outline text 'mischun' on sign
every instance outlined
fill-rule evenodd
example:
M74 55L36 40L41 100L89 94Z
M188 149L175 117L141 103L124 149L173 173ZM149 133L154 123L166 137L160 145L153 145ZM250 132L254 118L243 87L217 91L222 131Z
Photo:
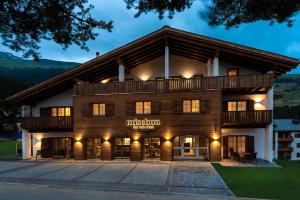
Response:
M140 119L126 120L126 126L128 127L132 127L132 129L137 130L144 130L155 129L156 127L161 125L161 123L159 119L150 119L144 118L146 119Z

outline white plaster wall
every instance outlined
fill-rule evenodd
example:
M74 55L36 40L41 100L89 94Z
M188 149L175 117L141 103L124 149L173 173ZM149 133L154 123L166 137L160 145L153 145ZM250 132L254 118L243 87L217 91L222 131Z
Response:
M238 68L239 70L239 75L246 75L257 74L261 74L261 72L259 72L259 71L247 68L238 66L230 63L224 62L223 63L221 59L220 58L219 71L219 75L222 76L226 76L227 74L228 67L229 68Z
M27 130L23 129L22 132L22 159L29 159L31 156L31 145L30 134Z
M222 131L222 136L237 135L245 135L254 136L254 151L257 152L257 158L260 158L265 159L265 128L256 128L240 129L236 128L232 129L228 128L222 128L221 133ZM222 150L222 158L223 156L223 148L221 148Z
M196 60L183 57L182 56L170 55L169 74L169 76L182 76L186 78L190 78L195 75L200 75L207 76L207 72L208 68L206 63ZM164 65L164 56L161 56L150 61L142 64L134 68L130 71L130 74L126 75L126 78L133 78L136 80L155 80L156 77L163 77L165 76Z
M48 132L46 133L31 133L32 136L33 158L37 157L36 156L37 150L41 150L41 139L43 138L60 137L73 137L73 132Z
M71 89L66 91L52 97L44 100L36 104L32 109L32 116L35 117L39 117L40 115L40 108L50 107L61 106L73 106L73 90Z
M295 135L295 134L299 134L299 132L294 132L292 136L293 136L294 140L292 144L293 150L292 154L291 155L291 159L294 160L300 160L300 157L297 157L297 153L300 153L300 148L297 148L297 143L300 143L300 138L296 138Z

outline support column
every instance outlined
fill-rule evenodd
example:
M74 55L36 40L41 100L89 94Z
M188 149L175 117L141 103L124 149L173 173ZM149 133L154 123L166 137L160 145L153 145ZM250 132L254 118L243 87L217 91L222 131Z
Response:
M142 141L141 139L137 140L130 139L132 140L130 148L131 152L131 160L134 161L141 161L143 159L142 152Z
M31 141L30 134L27 130L23 129L22 132L22 159L30 159L31 157Z
M73 138L75 139L74 144L73 156L75 160L82 160L86 159L85 155L86 149L85 150L86 144L86 142L84 138L76 138L76 136Z
M167 43L166 41L165 52L165 65L164 70L165 68L165 79L169 79L169 48Z
M219 76L219 58L218 57L214 57L213 62L213 71L212 75L215 76Z
M265 159L271 162L272 162L273 158L274 158L273 145L273 115L272 118L272 122L266 126L265 131L266 132L265 137ZM267 99L267 104L266 109L269 110L273 110L273 99L274 95L273 93L274 89L273 85L272 88L268 90L266 97ZM272 73L271 71L270 73ZM274 83L273 84L274 86Z
M101 160L111 160L113 159L112 150L113 144L112 146L112 142L111 140L113 139L107 140L101 139L102 142L103 140L101 147Z
M210 58L207 63L207 76L212 76L212 61Z
M163 161L172 161L173 159L173 143L171 141L167 140L166 140L162 138L161 141L161 146L160 159Z
M119 63L118 72L119 72L118 75L119 82L123 82L125 79L125 69L123 64Z

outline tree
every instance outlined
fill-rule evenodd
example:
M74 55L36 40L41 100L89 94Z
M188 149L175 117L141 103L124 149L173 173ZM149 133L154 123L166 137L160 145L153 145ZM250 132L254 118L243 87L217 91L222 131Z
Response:
M236 27L241 24L255 22L260 20L269 21L271 26L274 22L281 23L286 23L290 28L293 24L295 15L300 12L300 0L214 0L210 1L202 0L203 4L205 5L205 9L199 11L201 17L208 21L211 26L223 25L227 28ZM159 18L162 19L167 11L168 13L168 17L172 18L175 13L175 11L180 12L190 7L195 0L125 0L128 9L133 8L137 10L135 17L139 17L143 13L153 12L158 13Z
M52 40L66 48L73 44L80 46L83 49L88 50L86 43L89 40L94 40L98 34L95 30L98 29L103 29L108 31L112 31L112 21L107 22L102 20L97 20L91 16L92 5L87 5L87 0L0 0L0 34L3 40L4 45L15 51L23 51L26 58L31 56L36 59L38 59L40 55L38 51L40 47L39 42L43 40Z

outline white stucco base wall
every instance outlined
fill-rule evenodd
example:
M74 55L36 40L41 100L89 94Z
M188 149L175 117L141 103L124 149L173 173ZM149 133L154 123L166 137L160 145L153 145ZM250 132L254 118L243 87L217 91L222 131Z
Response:
M41 150L41 140L42 138L61 137L73 137L73 132L52 132L34 133L29 133L25 130L23 130L22 139L22 143L23 153L22 158L25 159L35 158L37 151L37 150ZM23 136L26 132L26 136L24 138ZM32 157L31 154L31 146L32 148ZM32 137L32 142L31 140Z
M297 144L300 143L300 138L295 137L295 133L292 134L294 135L292 135L294 139L293 143L292 141L293 152L291 154L291 160L300 160L300 157L297 157L297 154L300 153L300 148L297 147Z
M266 134L265 129L265 128L247 128L240 129L236 128L232 129L228 128L222 128L222 136L235 135L245 135L254 136L254 151L257 152L257 158L259 158L266 159L265 144L266 144L265 139L266 139L265 134ZM223 156L223 147L222 149L222 158Z

